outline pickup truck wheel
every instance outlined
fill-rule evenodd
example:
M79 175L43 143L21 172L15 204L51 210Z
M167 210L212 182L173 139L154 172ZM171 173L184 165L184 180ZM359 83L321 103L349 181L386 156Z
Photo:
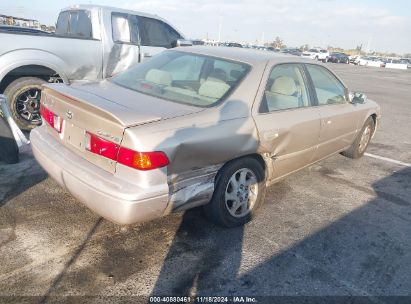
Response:
M262 166L256 159L250 158L244 158L229 163L223 167L217 176L215 184L215 190L211 202L204 206L206 215L209 219L218 224L227 227L233 227L243 225L252 219L263 202L265 197L265 172Z
M349 158L355 159L359 158L363 156L368 146L375 129L375 126L374 121L372 117L369 117L366 121L363 127L359 133L351 146L348 150L342 152L341 154Z
M47 82L42 79L35 77L23 77L11 82L4 92L7 97L11 114L19 127L24 130L30 130L37 126L41 125L42 121L40 113L41 85L47 83Z
M18 162L18 153L19 151L11 130L8 124L2 116L0 116L0 162L4 162L8 164L13 164Z

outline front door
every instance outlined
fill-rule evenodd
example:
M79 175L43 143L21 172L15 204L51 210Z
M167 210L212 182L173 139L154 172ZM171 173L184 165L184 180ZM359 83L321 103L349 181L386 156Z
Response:
M321 130L319 143L317 151L313 160L318 160L328 156L334 153L342 150L350 146L355 136L359 117L355 111L355 105L349 102L346 93L346 87L327 69L318 65L307 64L306 67L309 75L312 81L316 97L321 120Z
M255 115L255 121L259 132L261 153L267 153L274 159L273 166L273 179L279 178L295 171L311 163L316 149L320 133L320 119L318 108L313 106L303 68L300 64L280 64L274 66L271 70L267 81L264 90L261 95L262 99L257 115Z
M137 16L140 39L140 43L141 61L148 59L166 49L174 47L177 40L182 38L180 34L168 24L158 19L141 16Z

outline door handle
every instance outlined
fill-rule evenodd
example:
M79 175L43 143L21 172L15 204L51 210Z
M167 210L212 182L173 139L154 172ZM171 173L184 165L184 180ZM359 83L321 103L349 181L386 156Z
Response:
M144 58L148 58L152 57L151 53L144 53L143 56Z

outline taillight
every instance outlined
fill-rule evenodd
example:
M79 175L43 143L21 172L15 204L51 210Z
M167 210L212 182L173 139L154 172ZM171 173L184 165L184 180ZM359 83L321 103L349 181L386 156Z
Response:
M119 163L132 168L145 171L159 168L169 165L169 160L165 153L160 151L150 152L142 152L134 151L130 149L122 147L114 143L101 138L91 133L86 132L86 140L85 144L86 150L110 159L115 160Z
M88 132L86 132L85 139L85 146L87 150L91 152L102 156L116 161L119 148L119 145L101 138L95 135Z
M61 133L62 129L63 119L59 116L54 113L41 104L40 107L40 113L43 119L52 127L59 133Z
M124 165L140 170L150 170L167 166L169 162L168 158L165 153L160 151L150 152L139 152L135 151L122 147L121 146L118 157L118 162Z

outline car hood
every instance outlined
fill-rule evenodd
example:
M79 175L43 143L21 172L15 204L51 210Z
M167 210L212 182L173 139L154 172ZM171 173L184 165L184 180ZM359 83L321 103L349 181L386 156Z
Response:
M83 83L75 83L69 86L60 84L56 85L47 85L51 88L67 96L88 104L112 115L125 127L129 127L141 124L187 115L205 110L204 108L195 107L166 100L140 93L117 85L107 80L99 82Z

